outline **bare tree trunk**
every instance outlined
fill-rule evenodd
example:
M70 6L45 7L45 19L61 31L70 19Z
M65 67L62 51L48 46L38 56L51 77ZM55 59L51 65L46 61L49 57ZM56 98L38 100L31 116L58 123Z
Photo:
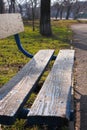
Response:
M33 31L35 31L35 10L33 9L35 9L33 5L33 2L32 5L32 21Z
M60 11L60 19L62 19L63 10L63 6L61 4Z
M20 10L21 16L22 14L22 8L21 4L18 5Z
M40 11L41 9L40 13L41 11L40 20L40 33L45 36L51 36L52 34L51 30L50 17L50 0L41 0L41 6Z
M71 5L69 5L67 7L67 11L66 18L68 21L69 17L71 8Z
M11 2L11 4L9 6L9 13L15 13L15 0L10 0Z
M78 2L76 3L77 5L74 15L74 20L77 19L78 14L80 10L80 6Z
M57 19L59 15L59 8L58 6L55 18Z
M4 3L3 0L0 0L0 11L1 15L3 13L5 13Z
M32 21L33 31L35 31L35 16L37 4L37 0L30 0L32 8Z

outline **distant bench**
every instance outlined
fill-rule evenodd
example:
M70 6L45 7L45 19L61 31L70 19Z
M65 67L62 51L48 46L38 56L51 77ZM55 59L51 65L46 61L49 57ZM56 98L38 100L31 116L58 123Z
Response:
M60 51L49 74L41 89L30 110L24 108L24 106L29 97L33 91L36 87L36 85L40 79L46 68L53 56L54 52L54 50L42 50L38 51L32 59L18 72L16 76L15 76L6 84L0 89L0 124L9 125L13 124L15 122L16 118L26 118L29 125L37 124L41 124L56 125L60 126L66 122L70 121L71 108L71 104L72 104L71 100L72 96L71 92L72 92L73 73L74 57L74 50L64 49L66 50L60 50ZM14 35L22 31L23 31L23 25L20 14L5 14L1 15L0 13L0 39L7 37L11 35Z

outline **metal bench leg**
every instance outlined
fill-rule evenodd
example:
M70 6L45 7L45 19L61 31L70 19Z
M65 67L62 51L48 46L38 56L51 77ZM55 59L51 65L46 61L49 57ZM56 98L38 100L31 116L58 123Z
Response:
M19 50L25 55L30 58L34 57L33 56L33 55L29 53L25 50L24 49L21 44L19 35L18 34L14 35L15 39L15 40Z

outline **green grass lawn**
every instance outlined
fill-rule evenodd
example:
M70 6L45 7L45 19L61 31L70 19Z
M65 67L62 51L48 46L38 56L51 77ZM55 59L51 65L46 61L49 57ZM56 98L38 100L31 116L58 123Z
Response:
M43 49L55 49L55 55L57 55L60 49L69 48L71 47L70 44L69 44L72 37L72 32L69 28L70 25L78 22L71 20L61 20L59 21L52 21L52 28L53 36L48 38L46 37L41 36L39 33L39 25L37 20L36 23L36 27L34 32L33 33L31 24L30 20L25 26L25 32L21 33L20 36L22 44L23 47L29 52L33 54L35 54L38 50ZM0 40L0 88L4 84L20 70L30 59L23 55L18 49L14 40L14 37L10 37L2 40ZM6 127L2 126L3 130L37 130L41 130L42 129L36 126L35 126L31 128L24 128L24 125L25 121L23 120L18 121L18 119L14 125L10 127ZM39 89L40 89L41 85L42 84L50 69L49 69L53 63L52 61L48 67L48 68L44 74L44 75L41 79L38 85L38 89L32 94L29 100L25 105L30 107L32 105L33 101L35 98ZM63 130L65 130L67 129L63 127Z

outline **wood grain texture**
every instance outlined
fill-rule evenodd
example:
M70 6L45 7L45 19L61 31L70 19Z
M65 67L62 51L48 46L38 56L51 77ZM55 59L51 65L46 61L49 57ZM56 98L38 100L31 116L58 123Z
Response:
M0 39L5 38L12 35L25 31L24 30L22 19L20 14L0 14Z
M30 62L25 65L19 73L18 71L18 74L12 78L9 82L0 89L0 123L2 123L4 119L5 120L9 122L10 118L14 118L15 114L16 115L18 110L22 107L23 107L24 104L28 97L31 93L37 82L44 71L52 56L54 52L54 50L40 50L33 58Z
M59 54L58 55L51 71L42 87L35 101L32 106L28 115L28 123L34 123L38 124L40 121L40 124L42 119L42 123L50 122L46 120L47 119L51 121L51 125L53 123L53 119L55 123L57 121L55 120L56 118L58 122L58 118L69 119L70 114L70 110L71 94L72 76L74 60L74 50L60 50Z

